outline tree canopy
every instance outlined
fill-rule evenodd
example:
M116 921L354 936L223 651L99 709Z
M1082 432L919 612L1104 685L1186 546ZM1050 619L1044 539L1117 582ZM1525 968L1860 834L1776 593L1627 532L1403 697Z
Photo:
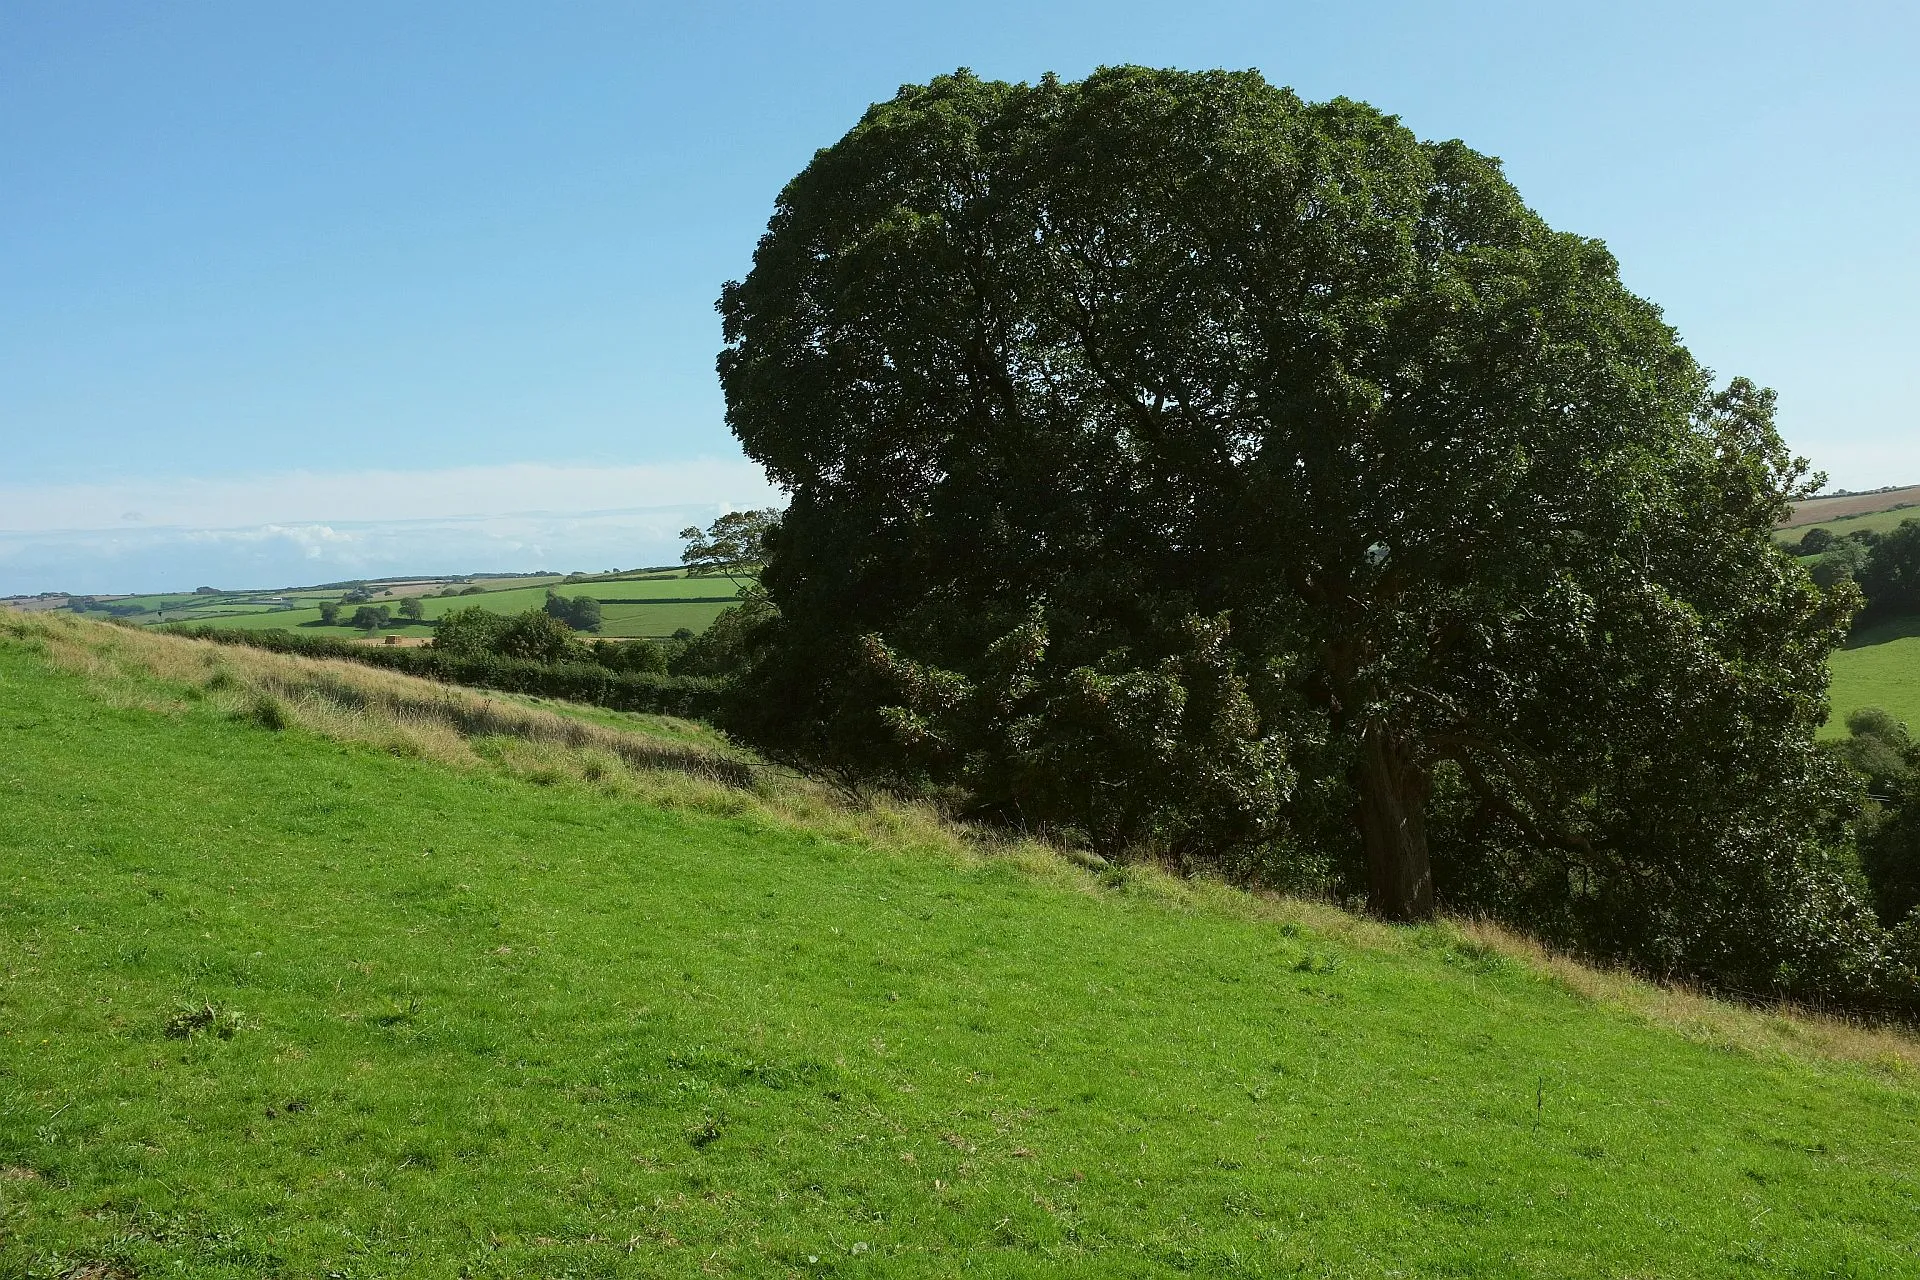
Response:
M685 527L679 535L687 544L681 556L689 577L724 576L735 578L757 572L765 560L768 536L778 525L780 514L775 508L729 512L721 515L704 531L696 526Z
M1652 305L1624 288L1604 244L1549 228L1487 158L1458 141L1423 142L1393 118L1344 98L1313 105L1253 74L1117 68L1074 83L1003 84L956 73L882 102L784 188L747 278L724 289L721 376L732 430L790 496L761 574L767 600L727 714L730 727L769 752L852 781L937 792L973 814L1295 880L1317 867L1388 919L1421 919L1442 900L1522 917L1537 931L1669 972L1812 990L1871 950L1871 917L1826 858L1852 803L1843 771L1811 741L1825 710L1825 659L1844 631L1848 601L1821 592L1770 535L1810 482L1775 430L1773 395L1742 379L1716 386Z

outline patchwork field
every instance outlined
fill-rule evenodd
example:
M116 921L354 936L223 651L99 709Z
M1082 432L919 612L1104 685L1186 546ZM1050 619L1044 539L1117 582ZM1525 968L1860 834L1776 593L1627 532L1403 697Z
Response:
M616 638L670 636L680 630L702 631L737 598L746 581L712 577L688 578L678 571L660 571L643 575L568 581L558 576L481 579L458 585L484 588L477 594L442 597L443 582L394 585L376 590L373 602L393 609L407 596L420 596L424 619L416 623L397 618L378 634L429 635L433 621L452 609L477 606L508 615L543 606L549 587L567 596L590 596L603 602L602 635ZM340 590L304 590L261 593L181 594L117 598L105 603L122 610L138 609L127 620L143 624L190 622L240 629L297 629L302 633L354 638L368 634L351 626L321 626L320 602L340 599ZM101 619L111 615L104 610L85 615ZM350 617L355 605L342 609Z
M1801 528L1858 518L1865 515L1887 512L1898 507L1920 507L1920 486L1909 486L1875 493L1816 498L1796 503L1784 527Z
M1398 930L1145 870L1085 872L1038 846L983 844L913 809L846 809L772 773L745 790L686 771L713 743L695 726L595 712L594 723L383 673L74 622L0 618L0 1276L1312 1275L1341 1276L1888 1276L1920 1274L1920 1048L1899 1038L1714 1004L1545 960L1504 936L1449 926Z

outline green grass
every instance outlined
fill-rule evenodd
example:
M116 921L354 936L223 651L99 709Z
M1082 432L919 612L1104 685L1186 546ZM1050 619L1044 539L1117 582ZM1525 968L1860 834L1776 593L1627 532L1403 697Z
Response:
M724 578L675 577L559 584L553 579L540 580L543 585L521 586L457 597L423 597L423 613L428 623L454 609L477 606L508 615L544 606L548 583L565 595L590 595L597 599L622 601L605 607L601 634L613 637L666 637L683 628L701 632L737 597L740 584ZM179 605L167 604L166 621L194 621L236 629L286 629L341 638L359 638L368 633L346 626L323 627L318 606L279 610L270 606L202 603L189 611L196 598L186 595ZM397 620L380 634L429 636L431 627L421 624L406 625ZM393 608L398 600L378 596L378 602ZM159 621L155 615L132 618L137 622ZM355 606L345 606L342 613L349 616Z
M1830 715L1821 735L1827 737L1845 736L1845 715L1861 707L1876 706L1885 709L1920 733L1920 618L1902 618L1864 630L1830 658Z
M1227 890L1150 891L1154 878L1046 873L1004 859L912 855L779 821L745 799L670 809L574 784L545 785L240 722L181 685L112 697L0 639L0 1275L386 1276L945 1275L1878 1276L1920 1273L1920 1091L1904 1072L1714 1047L1597 1004L1444 928L1400 932L1393 946L1283 924Z
M1839 538L1856 531L1868 531L1885 534L1891 531L1907 520L1920 519L1920 506L1907 505L1888 510L1786 528L1776 531L1775 537L1783 542L1798 543L1808 531L1814 528L1824 528Z

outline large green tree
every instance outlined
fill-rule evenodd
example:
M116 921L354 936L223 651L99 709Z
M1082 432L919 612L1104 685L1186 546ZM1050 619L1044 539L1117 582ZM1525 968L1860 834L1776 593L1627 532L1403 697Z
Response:
M878 105L786 187L746 280L725 287L720 368L732 429L790 496L762 577L772 608L729 715L736 730L771 751L850 778L945 789L974 812L1205 856L1298 859L1314 848L1345 850L1378 915L1413 920L1434 911L1436 879L1479 894L1506 858L1587 937L1609 932L1668 968L1696 967L1767 928L1782 885L1818 882L1848 920L1858 915L1809 851L1836 836L1846 790L1811 743L1847 601L1825 597L1769 536L1807 482L1773 428L1773 396L1741 379L1717 390L1651 304L1625 290L1602 243L1548 228L1487 158L1459 142L1424 142L1383 113L1347 99L1312 105L1252 74L1126 69L1024 86L947 76Z

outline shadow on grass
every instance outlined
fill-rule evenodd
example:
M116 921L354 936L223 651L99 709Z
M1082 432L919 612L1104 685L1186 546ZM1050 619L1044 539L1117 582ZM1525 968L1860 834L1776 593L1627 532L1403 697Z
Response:
M1882 620L1868 625L1857 627L1841 647L1847 650L1866 648L1896 640L1920 636L1920 614Z

